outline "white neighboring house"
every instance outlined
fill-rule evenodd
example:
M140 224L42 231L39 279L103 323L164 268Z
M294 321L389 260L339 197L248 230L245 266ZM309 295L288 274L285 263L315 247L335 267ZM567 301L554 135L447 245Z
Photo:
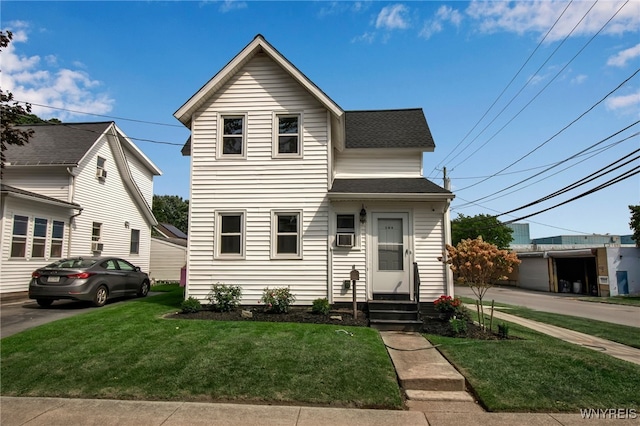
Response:
M422 110L344 111L259 34L173 115L192 131L182 153L191 156L189 231L186 295L203 300L215 282L243 287L243 304L257 304L265 287L289 287L297 299L296 304L309 305L314 299L327 297L331 303L352 301L352 291L345 282L354 266L359 272L356 295L359 302L388 298L414 300L419 278L421 300L432 301L443 294L453 294L450 271L438 259L449 239L449 206L454 194L422 177L423 152L433 152L435 145Z
M5 151L6 161L2 179L0 236L1 242L0 268L2 272L0 283L0 293L27 291L31 272L57 259L72 256L108 255L125 258L145 271L149 270L151 227L157 224L151 209L154 177L162 173L113 122L41 124L16 127L22 130L30 128L35 132L25 146L9 145Z
M151 253L149 274L153 282L164 281L175 281L177 282L181 280L182 269L186 266L187 254L187 235L172 225L165 223L160 223L154 228L161 236L152 236L151 241Z

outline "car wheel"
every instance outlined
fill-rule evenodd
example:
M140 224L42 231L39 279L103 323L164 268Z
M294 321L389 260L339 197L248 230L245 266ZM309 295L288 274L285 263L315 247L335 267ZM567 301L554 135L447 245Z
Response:
M55 300L47 299L36 299L37 304L42 307L47 307L51 306L54 301Z
M149 291L149 282L145 280L141 284L137 294L138 297L146 297Z
M100 307L104 306L107 300L108 296L108 291L106 286L102 285L97 289L93 299L93 303L95 307Z

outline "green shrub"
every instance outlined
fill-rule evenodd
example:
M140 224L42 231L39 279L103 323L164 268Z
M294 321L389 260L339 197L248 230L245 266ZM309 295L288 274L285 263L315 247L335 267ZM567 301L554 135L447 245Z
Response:
M212 286L207 298L214 309L223 312L228 312L234 310L239 306L242 294L242 291L240 287L236 285L226 285L217 283Z
M199 300L192 297L189 297L189 298L181 302L181 312L184 313L194 313L199 311L203 308Z
M509 333L509 325L506 323L502 323L498 325L498 335L501 337L499 338L508 339Z
M313 313L317 314L328 315L330 312L330 305L327 298L318 298L313 301L312 310Z
M453 332L457 335L465 333L467 330L467 323L466 318L459 318L455 316L449 320L449 323L451 327Z
M290 291L288 287L284 287L271 289L267 287L263 290L263 294L260 301L264 304L266 312L279 313L287 313L291 304L297 299Z

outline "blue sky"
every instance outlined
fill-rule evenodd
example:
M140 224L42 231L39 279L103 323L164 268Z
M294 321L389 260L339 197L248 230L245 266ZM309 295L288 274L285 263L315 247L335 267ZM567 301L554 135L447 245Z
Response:
M14 42L0 54L2 90L11 90L17 100L32 102L34 112L44 118L56 117L68 122L113 120L164 172L154 183L155 194L189 196L189 158L180 156L180 147L189 134L172 114L259 33L266 39L345 110L409 108L423 108L436 143L436 151L424 156L424 175L442 185L443 166L447 168L456 197L451 216L504 213L548 196L610 165L612 172L553 198L499 218L504 221L516 219L566 201L636 169L640 163L634 154L626 166L617 161L640 148L640 73L634 75L640 67L640 1L602 0L598 1L488 2L268 1L136 2L2 2L1 29L14 32ZM640 174L523 221L530 223L532 237L582 233L630 234L628 204L640 204Z

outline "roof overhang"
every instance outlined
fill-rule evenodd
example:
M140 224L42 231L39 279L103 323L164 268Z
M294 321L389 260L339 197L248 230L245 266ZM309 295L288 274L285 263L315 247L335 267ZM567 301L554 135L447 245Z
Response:
M455 197L453 194L437 193L345 193L332 193L328 193L328 198L333 201L365 200L399 200L422 201L446 201L451 200Z
M597 249L575 249L573 250L568 250L548 251L544 253L544 259L549 257L554 258L568 258L591 257L596 257Z
M84 209L78 204L68 202L39 194L13 187L6 185L2 185L1 192L2 195L14 198L32 201L58 207L72 209L81 211Z
M237 72L258 53L265 53L300 84L326 108L339 122L343 123L344 111L318 87L264 39L262 35L257 35L250 43L197 92L182 106L174 113L175 117L189 129L193 114L218 90Z

